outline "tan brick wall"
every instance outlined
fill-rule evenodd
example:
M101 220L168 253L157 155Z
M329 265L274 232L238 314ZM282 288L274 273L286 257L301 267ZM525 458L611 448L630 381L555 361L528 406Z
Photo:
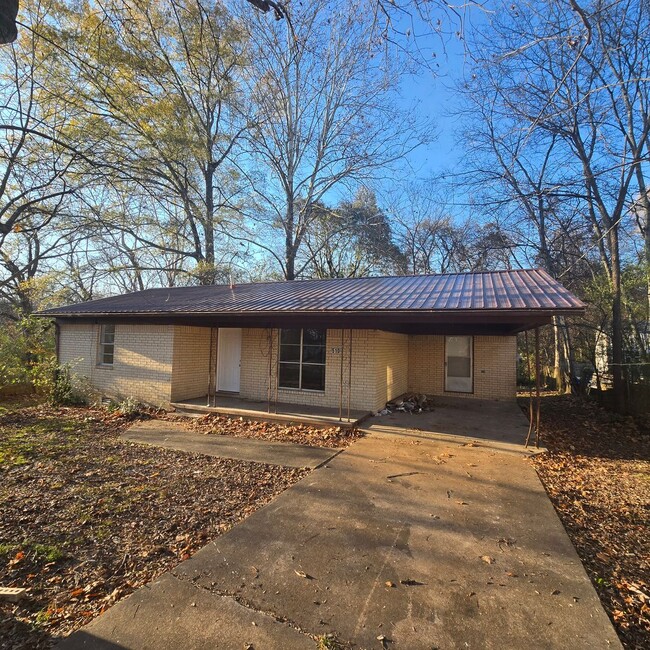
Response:
M112 368L99 366L96 361L100 325L86 324L62 324L60 346L60 362L71 362L74 372L102 394L117 398L131 397L155 405L165 405L172 401L202 396L207 392L209 366L210 328L144 325L116 325L115 360ZM444 336L409 336L374 330L353 330L352 335L352 374L350 404L353 409L378 410L389 400L409 390L439 395L450 395L489 399L511 399L516 395L516 337L474 336L474 391L470 394L444 392ZM347 329L342 343L340 329L327 331L326 384L324 392L278 389L278 401L338 408L340 401L341 358L343 358L343 407L347 406L348 394L349 350ZM269 329L242 329L241 396L266 402L269 382ZM277 330L274 331L273 368L277 353ZM275 369L271 379L275 390Z
M516 336L474 336L474 389L472 393L445 392L444 387L444 336L411 336L409 343L409 376L408 380L409 390L431 394L496 400L513 399L516 394Z
M341 330L331 328L327 333L325 392L293 390L278 388L277 397L280 402L294 403L338 408L340 401L341 371L341 358L343 358L343 406L347 409L349 374L349 330L345 331L343 344ZM371 410L377 408L376 397L378 393L376 360L373 353L377 338L378 332L374 330L352 330L352 375L350 399L351 409ZM267 401L269 382L269 329L244 329L242 333L242 351L240 396L263 401ZM274 329L272 369L271 378L273 393L277 379L275 374L278 340L278 332Z
M61 363L70 363L79 382L96 390L101 394L116 399L131 397L156 406L168 404L170 400L173 350L173 327L156 325L116 325L114 363L112 367L102 366L97 364L100 326L92 323L68 324L63 323L60 331L59 356Z
M374 350L372 354L375 367L375 373L376 381L373 406L375 410L383 408L386 402L407 392L408 386L409 337L403 334L399 334L382 331L376 331L373 340L373 346Z
M210 328L179 326L174 326L172 378L171 393L171 401L176 401L204 396L208 393L210 345Z

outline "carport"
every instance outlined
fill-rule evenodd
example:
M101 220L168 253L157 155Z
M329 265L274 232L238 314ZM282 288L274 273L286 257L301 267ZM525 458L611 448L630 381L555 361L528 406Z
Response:
M363 429L368 432L395 435L416 440L423 439L494 448L520 450L525 445L530 429L521 409L515 400L509 401L474 400L447 398L438 398L433 410L418 413L396 412L382 416L378 415L363 422Z

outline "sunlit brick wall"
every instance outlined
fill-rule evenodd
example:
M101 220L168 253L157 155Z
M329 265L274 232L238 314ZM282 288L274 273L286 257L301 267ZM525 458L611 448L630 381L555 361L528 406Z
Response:
M487 399L513 399L516 394L516 336L474 336L474 389L472 393L445 392L444 388L445 366L445 336L430 336L416 335L409 337L409 369L408 380L409 390L428 394Z
M171 386L173 347L173 327L161 325L115 325L115 349L113 366L102 366L97 363L100 325L89 323L68 324L63 322L60 329L59 358L61 363L70 363L79 384L93 389L102 395L117 399L130 397L156 406L169 404L171 394Z
M204 327L174 326L171 401L176 401L207 396L209 376L210 340L210 328Z

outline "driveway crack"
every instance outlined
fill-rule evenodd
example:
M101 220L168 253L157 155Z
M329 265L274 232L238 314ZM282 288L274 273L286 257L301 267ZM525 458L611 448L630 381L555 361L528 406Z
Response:
M271 619L275 622L287 626L316 642L323 638L323 634L314 634L306 630L293 620L272 610L260 609L239 594L227 590L223 590L213 586L205 586L195 581L201 577L189 578L177 575L172 572L173 577L179 580L190 583L196 588L204 590L213 595L232 600L241 607L247 610ZM340 639L336 640L340 643Z

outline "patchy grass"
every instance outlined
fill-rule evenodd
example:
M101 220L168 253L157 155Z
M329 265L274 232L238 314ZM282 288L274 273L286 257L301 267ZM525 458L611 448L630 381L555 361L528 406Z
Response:
M650 421L648 417L621 417L603 410L592 403L569 396L544 396L542 404L542 442L549 451L535 459L536 468L593 583L607 612L614 624L625 647L631 649L650 648Z
M306 471L231 460L212 458L121 442L118 434L131 423L123 416L85 408L48 408L29 402L0 406L0 585L29 588L29 598L19 603L0 603L0 648L48 648L59 638L76 629L126 595L184 559L305 475Z

